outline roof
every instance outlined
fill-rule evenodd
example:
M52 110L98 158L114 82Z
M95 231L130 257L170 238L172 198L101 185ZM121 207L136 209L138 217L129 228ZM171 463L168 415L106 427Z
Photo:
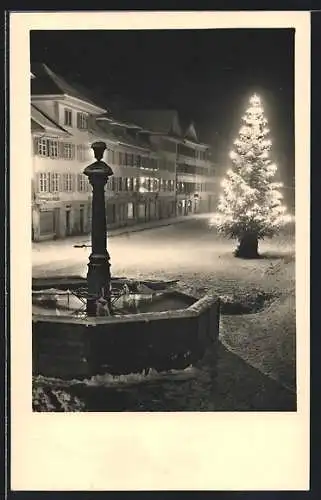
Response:
M45 128L40 124L32 118L31 119L31 131L34 132L45 132Z
M42 130L55 133L59 135L70 135L69 132L62 127L50 117L33 104L31 104L31 118L33 131L37 129L36 125Z
M153 149L151 145L147 139L143 138L138 135L134 136L128 133L125 128L119 127L111 127L103 121L97 121L95 126L109 138L116 142L122 143L125 145L132 146L138 148L149 149L149 150Z
M118 126L130 129L136 129L138 130L142 128L139 125L118 119L116 115L116 117L113 115L112 117L109 113L105 113L95 118L97 121L101 122L105 121L111 125Z
M177 111L173 110L157 110L153 109L143 110L140 109L136 110L128 110L123 113L123 119L136 123L140 126L145 130L160 134L173 135L177 136L181 136L181 129L180 125Z
M198 139L194 124L192 121L187 128L184 137L193 141L198 142Z
M31 69L32 73L36 77L31 79L31 94L36 96L37 95L67 95L81 100L96 107L101 107L89 97L87 91L83 89L79 90L79 85L75 84L71 85L63 78L55 73L45 64L37 64L31 64Z

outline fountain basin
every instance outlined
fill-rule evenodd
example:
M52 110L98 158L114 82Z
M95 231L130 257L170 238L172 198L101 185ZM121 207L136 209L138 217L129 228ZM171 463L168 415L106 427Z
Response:
M33 374L61 378L84 378L99 374L108 373L115 375L145 372L152 368L158 371L166 371L172 369L183 369L201 359L207 347L218 339L219 327L219 298L214 295L207 295L199 300L177 291L165 291L144 304L143 312L131 312L127 310L126 314L112 316L80 317L69 315L61 316L54 314L33 313Z

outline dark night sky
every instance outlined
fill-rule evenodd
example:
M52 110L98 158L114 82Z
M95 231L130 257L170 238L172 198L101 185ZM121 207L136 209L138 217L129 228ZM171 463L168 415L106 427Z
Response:
M228 152L237 132L247 99L254 90L263 98L273 143L272 155L279 164L280 175L285 184L292 185L294 174L294 29L237 29L221 30L208 30L76 31L34 31L31 35L31 62L44 62L55 71L70 80L79 82L91 89L97 88L107 95L118 94L131 100L136 105L149 105L160 108L168 107L177 109L184 118L195 120L202 139L214 145L216 159L221 163L226 162Z

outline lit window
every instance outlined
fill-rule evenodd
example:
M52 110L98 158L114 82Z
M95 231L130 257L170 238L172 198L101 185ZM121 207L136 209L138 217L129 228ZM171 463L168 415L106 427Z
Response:
M39 176L39 192L49 192L49 173L40 173Z
M64 125L67 126L72 126L72 111L69 109L65 108L64 113Z
M58 192L59 190L59 174L57 173L52 173L50 177L50 185L51 183L50 191L53 192Z

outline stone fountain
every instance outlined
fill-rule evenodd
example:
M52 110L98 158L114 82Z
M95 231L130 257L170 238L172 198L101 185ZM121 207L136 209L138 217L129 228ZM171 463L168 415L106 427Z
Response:
M132 373L145 373L152 369L159 371L184 368L199 361L203 356L207 347L217 341L219 329L219 298L209 294L199 299L173 289L174 282L149 280L139 281L127 278L111 277L110 258L107 247L107 232L105 204L105 187L109 177L113 174L112 169L102 160L107 145L103 142L95 142L92 146L96 161L83 170L93 188L92 206L91 253L89 257L87 277L70 276L33 279L32 291L33 311L33 374L61 378L83 378L105 373L117 375Z

